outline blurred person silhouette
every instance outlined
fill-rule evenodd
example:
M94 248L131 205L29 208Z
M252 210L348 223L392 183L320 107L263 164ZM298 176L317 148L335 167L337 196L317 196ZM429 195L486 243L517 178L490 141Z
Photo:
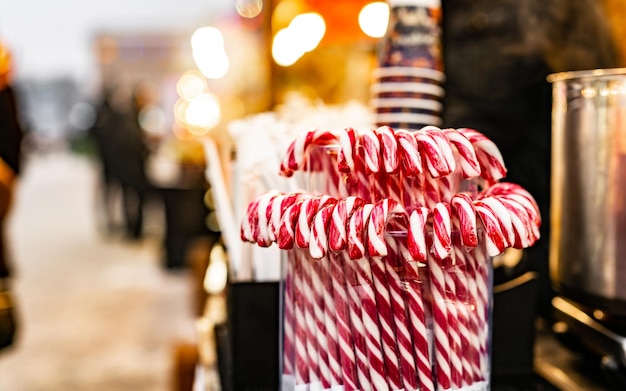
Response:
M555 295L550 283L548 266L550 222L551 131L552 89L545 77L554 72L619 67L619 56L600 2L593 0L538 0L528 1L506 0L443 0L444 32L443 38L446 80L443 121L446 126L475 128L495 142L501 152L508 170L505 180L521 185L531 193L537 201L542 215L541 238L534 246L526 251L525 262L519 263L521 270L528 269L536 271L539 276L539 314L546 318L551 318L551 298Z
M9 282L14 273L11 263L6 238L6 221L12 205L12 200L14 196L16 179L20 173L21 147L23 136L23 131L18 113L16 94L11 85L10 74L12 70L12 64L11 55L6 46L0 42L0 349L12 344L16 330L16 321L11 298Z
M130 239L141 239L143 232L144 202L151 187L146 174L146 160L149 153L149 149L138 119L139 113L145 103L139 86L133 90L126 85L119 85L106 92L98 111L96 122L91 132L95 140L101 161L103 186L103 199L107 224L112 225L112 197L117 185L121 190L123 226L125 236Z

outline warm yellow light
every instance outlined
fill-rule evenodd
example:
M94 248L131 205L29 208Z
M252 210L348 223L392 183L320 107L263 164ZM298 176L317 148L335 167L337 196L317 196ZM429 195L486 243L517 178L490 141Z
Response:
M230 63L228 57L225 52L218 53L214 53L198 51L194 51L193 54L194 59L198 68L203 75L210 79L219 79L225 76L229 69Z
M326 31L326 25L323 18L320 14L313 12L297 15L291 22L288 28L299 44L304 52L310 52L316 48L324 36Z
M194 128L209 130L217 125L221 119L221 111L218 98L214 95L206 93L196 97L189 101L185 111L185 122L189 127L190 132L195 133L193 129Z
M222 33L217 28L211 27L202 27L195 31L191 38L192 54L197 66L204 76L211 79L218 79L224 76L228 71L230 63L224 47L224 39Z
M205 274L204 283L204 287L209 294L217 294L223 291L226 286L228 275L227 257L224 248L218 244L213 247L210 253L210 262Z
M364 6L360 12L358 17L359 25L362 31L367 35L374 38L380 38L384 36L387 29L389 18L389 8L386 2L373 2Z
M260 14L263 7L263 0L236 0L235 4L238 13L243 17L249 18L253 18Z
M301 43L289 28L285 28L277 32L273 39L272 52L273 59L277 64L285 67L293 65L304 53Z
M186 99L191 99L205 92L207 88L207 85L204 76L200 72L196 71L187 71L182 75L177 83L176 88L178 94L181 98Z
M175 103L173 109L174 113L174 117L177 124L181 126L186 126L186 114L185 114L189 104L189 101L185 99L178 99Z
M285 67L293 65L301 57L307 52L314 50L317 47L324 36L326 29L326 25L322 16L317 13L312 12L298 15L294 17L287 28L282 29L277 32L273 39L272 52L273 59L277 64Z
M192 50L207 50L211 52L218 52L223 51L224 45L224 39L222 34L220 30L214 27L203 27L196 30L192 35L191 40Z

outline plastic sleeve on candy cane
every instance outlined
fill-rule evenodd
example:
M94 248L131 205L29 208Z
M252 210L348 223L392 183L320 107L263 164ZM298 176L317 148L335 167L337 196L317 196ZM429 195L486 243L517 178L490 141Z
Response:
M381 152L384 171L387 173L393 173L397 171L399 163L398 156L398 144L393 130L388 126L382 126L375 130L375 132L379 139L381 147Z
M503 233L497 218L490 208L480 201L475 201L474 203L476 211L484 227L486 242L486 248L489 256L496 256L503 252L506 247L506 239L504 233Z
M519 249L528 247L533 244L532 233L532 229L530 226L530 220L525 210L521 207L504 199L501 199L496 196L509 213L511 221L511 225L514 232L514 236L513 247Z
M501 201L511 212L512 220L519 219L524 226L523 231L519 232L520 238L520 243L523 249L530 246L539 238L539 229L533 220L533 217L529 214L527 209L516 201L508 198L505 196L498 196Z
M418 261L425 261L428 255L428 251L426 241L426 226L430 212L428 208L420 207L411 212L409 219L407 242L409 252L414 259Z
M367 173L375 173L379 172L380 168L380 143L377 137L372 130L367 129L362 132L359 139L362 147L363 153L363 159L365 163L365 168Z
M500 195L509 197L513 196L512 198L522 197L522 203L526 208L531 209L535 212L534 215L539 218L536 221L537 225L541 223L540 215L540 211L538 206L535 200L529 192L519 185L512 183L504 182L500 182L492 186L485 191L485 195Z
M399 203L391 199L383 199L375 204L372 210L367 227L367 237L368 255L374 257L382 257L388 255L388 249L384 238L385 232L385 228L390 217L394 214L404 214L406 213Z
M295 245L300 248L305 248L309 247L311 236L311 227L314 217L320 209L329 204L338 202L333 198L324 194L323 196L311 198L304 200L300 213L295 231Z
M299 135L296 138L289 146L281 162L280 169L280 173L285 176L291 176L296 171L301 169L305 163L308 149L313 145L326 145L337 142L337 135L332 132L327 130L313 129Z
M488 138L483 134L473 129L465 128L456 129L463 134L469 139L473 146L481 168L481 177L487 180L491 184L495 183L506 176L507 170L500 152L496 145Z
M242 240L248 242L255 242L253 239L254 228L252 218L252 216L256 214L258 209L259 199L258 198L249 203L245 213L242 220L240 231L240 235Z
M351 217L349 221L347 235L347 246L349 258L354 260L363 258L365 254L364 234L367 228L367 224L371 212L373 208L373 204L365 204L356 210Z
M433 178L436 178L450 174L451 171L447 164L445 159L441 154L436 140L428 132L421 130L414 133L422 159L426 162L425 167Z
M451 235L451 221L450 208L448 204L439 201L435 206L432 212L433 220L433 245L431 251L436 258L442 260L449 256L452 248Z
M459 221L459 229L461 237L461 243L467 247L474 247L478 245L478 239L476 213L472 200L467 194L459 193L453 196L451 200L451 205L453 209L454 215Z
M327 255L328 249L328 231L332 215L337 204L332 203L319 209L319 210L313 219L311 230L311 236L309 246L309 253L313 259L320 259Z
M506 240L506 246L509 247L513 246L515 242L515 232L514 230L510 212L497 197L489 196L489 197L480 198L480 202L489 207L496 217L499 223L503 233Z
M275 201L279 203L284 195L282 193L272 192L265 196L261 197L258 205L257 212L258 216L257 221L257 228L255 229L256 235L256 242L259 247L268 247L272 244L272 240L270 238L270 221L272 210L272 205Z
M301 207L305 200L301 200L286 209L281 219L280 226L277 238L277 244L280 249L289 249L293 248L295 237L295 230L299 218Z
M399 151L399 155L405 175L409 176L418 175L423 172L423 165L417 142L411 133L403 129L398 129L395 133L397 140Z
M440 156L444 159L445 163L448 168L448 172L451 173L455 171L456 167L456 163L453 150L449 140L441 129L435 126L425 126L422 130L429 133L429 134L436 142L440 152Z
M462 173L465 178L472 178L480 176L481 170L474 148L469 139L464 135L455 129L450 128L442 130L451 143L456 149L458 153Z
M274 242L277 242L278 235L282 213L299 200L298 199L302 197L306 197L305 193L293 193L277 197L272 204L271 213L269 224L269 231L268 235L270 240Z
M347 241L347 228L349 220L355 210L359 208L364 204L363 200L354 196L350 196L339 201L333 210L330 226L328 232L328 246L329 250L337 252L342 250L346 247Z
M346 173L354 171L355 167L355 163L354 156L356 150L357 140L357 136L356 131L352 128L346 128L340 133L339 138L340 149L339 150L337 160L337 166L339 171Z

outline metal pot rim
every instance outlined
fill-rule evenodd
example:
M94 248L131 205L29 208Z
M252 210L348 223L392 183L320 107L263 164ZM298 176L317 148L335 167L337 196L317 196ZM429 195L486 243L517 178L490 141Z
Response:
M555 73L551 74L547 76L547 81L551 83L576 79L597 78L608 77L608 78L620 76L626 76L626 68L610 68L608 69L598 69L588 70L574 71L570 71Z

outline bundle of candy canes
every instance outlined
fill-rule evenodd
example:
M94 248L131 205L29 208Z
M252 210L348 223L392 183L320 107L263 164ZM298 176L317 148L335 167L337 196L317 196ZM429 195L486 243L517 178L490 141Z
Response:
M493 142L475 129L441 129L429 126L413 132L383 126L377 129L332 131L313 130L301 134L291 143L281 163L280 172L287 177L300 169L309 172L311 183L307 192L282 193L274 190L262 194L249 204L241 228L241 239L266 247L274 243L287 254L283 307L283 378L289 380L296 390L404 390L489 389L489 368L490 258L503 252L507 247L526 248L539 238L540 214L533 197L520 186L499 181L507 174L502 157Z

